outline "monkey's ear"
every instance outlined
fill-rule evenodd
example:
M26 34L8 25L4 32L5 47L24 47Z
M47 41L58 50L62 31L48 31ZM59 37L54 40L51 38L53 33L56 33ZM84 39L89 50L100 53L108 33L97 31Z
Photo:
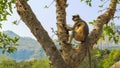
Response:
M78 13L76 16L76 17L80 17Z
M74 18L77 16L73 15L71 16Z
M77 15L71 15L74 17L79 17L79 14L75 14Z
M79 16L79 14L76 14L76 16Z

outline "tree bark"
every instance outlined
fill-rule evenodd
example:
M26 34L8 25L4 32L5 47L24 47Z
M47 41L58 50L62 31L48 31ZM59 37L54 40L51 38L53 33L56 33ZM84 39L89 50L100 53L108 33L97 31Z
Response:
M69 64L69 68L72 68L72 65L73 61L71 55L72 57L71 53L72 55L74 50L72 49L72 45L68 43L69 35L69 33L66 27L66 11L67 3L66 5L67 0L56 0L56 14L57 16L56 17L57 21L58 35L59 44L61 48L62 52L61 53L64 59L67 64L68 66Z
M60 53L55 46L55 45L48 35L48 34L42 26L38 20L35 15L32 11L30 7L27 3L26 0L15 0L16 5L17 9L17 11L23 21L29 28L38 41L41 45L45 51L47 55L52 62L53 66L56 68L68 68L67 64L65 63Z

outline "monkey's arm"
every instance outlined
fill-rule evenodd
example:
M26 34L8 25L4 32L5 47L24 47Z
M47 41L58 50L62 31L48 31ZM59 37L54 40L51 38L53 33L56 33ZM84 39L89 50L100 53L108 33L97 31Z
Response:
M77 24L78 26L78 23L76 23L72 26L68 25L65 26L68 31L73 31L75 28Z
M66 28L68 31L72 31L73 29L73 27L72 27L68 25L67 24Z

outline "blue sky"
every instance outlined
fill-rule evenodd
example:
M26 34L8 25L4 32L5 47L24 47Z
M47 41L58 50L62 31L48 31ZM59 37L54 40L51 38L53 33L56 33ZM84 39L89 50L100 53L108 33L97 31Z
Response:
M48 32L51 37L53 34L51 28L54 28L56 31L56 17L55 2L48 8L44 8L45 5L49 5L53 0L29 0L29 2L28 2L31 7L33 11L36 15L39 20L43 26ZM98 17L101 13L102 12L98 13L98 12L100 8L97 6L103 3L101 2L100 2L97 0L93 1L93 7L86 6L86 5L83 1L81 4L80 0L68 0L68 2L67 2L69 5L66 10L67 14L67 24L73 25L72 16L72 15L77 14L79 14L83 20L87 21L85 22L90 22L97 18L97 15ZM19 25L16 25L18 26L12 24L11 21L12 23L15 19L16 20L20 19L19 15L17 14L16 10L14 10L14 14L11 16L9 16L7 21L3 22L2 21L3 26L2 30L4 31L6 30L10 30L16 33L21 36L26 37L30 37L34 38L34 37L31 33L30 31L25 24L21 21ZM115 20L116 24L119 25L120 25L120 18L119 20ZM90 30L92 29L92 25L89 25ZM120 15L120 12L119 12L117 13L116 14L116 15ZM108 4L105 5L108 6ZM119 6L120 8L120 5Z

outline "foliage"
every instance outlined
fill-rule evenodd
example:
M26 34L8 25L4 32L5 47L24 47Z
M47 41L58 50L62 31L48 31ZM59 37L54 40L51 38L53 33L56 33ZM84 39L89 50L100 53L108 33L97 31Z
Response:
M108 68L114 64L116 62L120 60L120 53L119 55L120 51L120 50L110 50L104 49L106 50L101 50L97 48L94 48L91 52L92 60L92 64L93 68ZM52 65L48 64L51 62L46 58L43 58L35 60L24 61L18 62L17 62L13 60L9 57L2 55L0 57L1 57L0 60L1 61L0 64L0 68L53 68ZM81 63L79 67L82 68L87 68L89 63L88 62L88 61L89 60L87 56L82 63Z
M103 30L102 39L105 40L106 36L110 42L110 40L113 40L115 44L116 43L117 44L120 38L119 34L120 36L120 31L117 29L114 28L116 27L114 23L111 23L107 25L104 25Z
M3 54L1 54L0 57L0 63L2 63L4 61L10 60L11 62L12 58L7 56Z
M115 22L111 22L111 21L109 23L103 26L103 33L102 33L102 37L101 38L102 40L106 40L106 37L108 41L114 41L115 44L117 44L119 42L120 36L119 35L120 35L120 30L117 29L115 29L116 25L115 25ZM110 0L100 0L101 2L104 2L102 4L97 7L104 8L104 6L107 2L109 2ZM87 3L92 3L92 0L80 0L82 2L82 1L85 1L87 5L88 5ZM92 24L93 25L93 24L96 24L96 20L94 20L92 22L89 22L89 24ZM117 11L116 12L118 12L119 11L119 8L116 9ZM116 16L116 19L118 17L119 20L119 16ZM118 0L118 4L120 2L120 0ZM103 10L99 10L101 13ZM111 19L114 20L115 18ZM86 1L88 1L88 2L86 2ZM106 8L104 10L106 10ZM90 5L89 5L90 6Z
M42 58L38 60L32 60L32 61L21 61L21 62L17 62L13 60L8 58L10 58L5 56L6 58L4 58L4 60L2 58L0 58L0 61L2 59L2 61L0 62L0 68L52 68L52 67L50 67L50 65L49 65L49 60L45 58ZM1 57L1 56L0 56ZM7 60L6 60L7 59Z
M13 13L12 5L14 2L14 0L0 0L0 21L2 21L7 20L7 16L10 15L12 14L10 13Z
M93 68L110 68L110 66L111 66L115 63L120 60L119 56L120 58L120 56L119 52L120 54L120 50L110 50L104 49L106 50L101 50L97 48L94 48L91 52L92 60L92 64ZM88 62L89 60L87 56L82 63L81 63L79 67L82 68L88 68L89 64L88 66L89 63Z
M5 33L1 33L0 31L0 49L2 49L2 53L4 54L6 52L11 53L17 50L16 46L17 47L18 46L17 41L20 39L16 37L15 38L11 38L7 35Z
M0 68L15 68L16 66L16 62L12 60L13 61L8 60L7 61L3 61L3 62L0 66Z
M16 47L17 45L18 47L17 41L20 39L16 37L14 38L10 38L7 34L0 32L0 49L2 49L2 53L9 52L7 53L11 53L17 50ZM13 12L13 8L14 0L0 0L0 21L6 21L7 20L7 16L12 14ZM2 24L0 22L0 28L2 28Z
M23 61L18 63L17 64L15 68L32 68L32 62L27 62Z
M13 59L4 55L0 55L0 68L15 68L16 64L16 61L12 60Z
M117 27L114 22L110 22L109 24L103 26L103 31L101 39L104 40L107 38L108 38L108 41L112 41L110 40L115 41L113 42L117 44L119 42L120 36L119 37L120 33L120 30L115 27ZM93 24L91 25L95 24L96 20L93 20L93 22L89 22L89 24Z
M111 52L108 57L107 55L103 61L103 63L102 68L110 68L110 66L111 66L116 62L120 60L119 56L120 58L120 50L111 50Z
M120 0L118 0L119 5L120 4Z
M91 8L92 6L92 2L91 4L92 0L80 0L82 2L83 1L87 2L85 3L90 6Z
M92 7L92 0L81 0L79 1L82 2L84 1L86 4L87 5L91 7ZM101 8L103 8L104 4L105 4L110 0L101 0L100 1L104 3L98 6ZM120 0L118 0L118 4L120 4Z
M47 59L46 61L46 58L43 58L39 60L35 60L32 66L32 68L36 68L40 66L40 68L51 68L53 66L49 64L51 62Z

